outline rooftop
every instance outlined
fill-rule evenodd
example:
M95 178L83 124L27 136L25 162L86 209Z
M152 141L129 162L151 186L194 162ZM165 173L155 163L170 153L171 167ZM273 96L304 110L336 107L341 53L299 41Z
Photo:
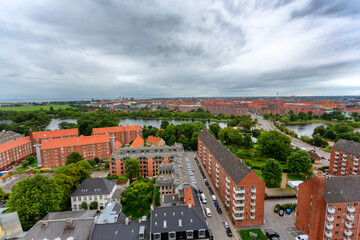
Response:
M151 143L156 143L154 144L158 143L163 140L162 138L151 136L149 136L146 140L146 142Z
M20 139L5 143L0 145L0 152L4 152L9 150L23 145L31 142L30 139L30 137L22 137L24 138L20 138Z
M32 133L33 137L33 139L50 138L65 136L78 135L78 129L76 128L74 129L68 129L58 130L48 131L34 132Z
M101 195L110 194L111 192L115 187L115 182L102 178L87 178L81 183L77 189L73 192L71 196L84 196L97 195Z
M41 150L47 149L51 149L63 147L68 147L85 145L101 143L110 143L110 136L108 135L97 135L95 136L84 136L69 138L60 139L48 140L43 141L41 145Z
M360 186L360 176L341 176L337 177L332 177L325 179L324 196L326 203L337 203L356 202L360 202L360 188L357 186Z
M237 184L251 171L246 165L229 150L209 133L207 130L202 130L198 137L206 146L215 157L221 165L229 175L233 181Z
M93 134L97 134L113 132L131 131L136 131L134 130L141 131L141 129L140 125L135 125L133 126L121 126L115 127L97 128L93 128Z
M131 158L146 157L160 156L164 157L166 156L177 155L181 153L183 153L183 146L181 145L175 145L173 146L153 147L140 147L134 148L128 147L124 148L120 148L114 152L113 156L112 154L112 159L124 158L125 157Z
M131 145L131 147L135 148L143 146L144 141L142 137L141 136L137 136L137 137L133 142Z
M42 219L45 220L55 220L73 218L79 219L82 218L86 218L95 217L96 214L96 210L82 210L78 211L68 211L54 212L50 212Z
M360 156L360 143L356 142L348 141L350 140L340 139L334 144L332 148L335 149L349 153L354 154Z

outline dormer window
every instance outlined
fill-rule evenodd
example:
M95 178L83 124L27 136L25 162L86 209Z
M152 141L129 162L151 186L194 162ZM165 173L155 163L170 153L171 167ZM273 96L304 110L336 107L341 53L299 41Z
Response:
M187 232L186 230L186 235L187 239L193 239L193 231L192 230L188 230Z
M155 233L154 235L154 239L157 240L161 240L161 234L159 233Z
M169 232L169 240L175 240L176 238L176 232Z
M205 229L201 229L197 232L199 233L199 238L205 238L206 237L206 233Z

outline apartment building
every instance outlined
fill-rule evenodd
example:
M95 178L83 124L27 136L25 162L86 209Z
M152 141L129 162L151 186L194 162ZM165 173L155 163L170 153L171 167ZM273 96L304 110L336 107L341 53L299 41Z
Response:
M33 146L35 147L35 145L40 144L44 141L58 139L65 139L69 138L78 137L78 130L77 128L75 129L70 129L56 130L50 131L32 132L31 128L29 134Z
M359 239L360 235L359 227L360 197L359 184L360 186L360 176L344 176L334 177L322 176L321 172L319 175L315 175L310 179L300 184L298 194L298 202L296 220L296 226L304 233L308 235L310 239L341 240L352 240Z
M149 136L146 140L146 145L149 146L160 147L165 146L165 142L162 138L151 136Z
M74 138L60 139L51 140L47 141L43 141L40 148L40 155L38 155L38 162L41 162L42 167L50 167L61 166L66 164L67 156L73 152L79 152L83 157L86 161L97 157L101 159L109 158L111 154L110 135L100 135L98 136L82 136Z
M141 174L145 177L154 177L158 173L159 165L163 163L168 163L173 161L176 156L179 156L184 153L183 146L179 144L179 145L168 146L160 147L140 147L134 148L130 147L122 148L117 149L112 155L110 161L110 175L121 175L125 174L125 159L138 159L140 163L141 169Z
M332 174L337 176L356 175L360 174L359 168L360 148L360 143L342 139L341 139L336 142L332 148L331 153L329 171Z
M30 137L23 137L23 138L2 144L0 146L0 170L3 170L21 161L29 155L33 154L34 153L30 139Z
M110 202L116 190L116 186L115 182L102 178L86 178L74 192L71 196L71 205L73 211L82 210L81 207L82 202L86 202L88 206L94 201L98 201L98 210L102 210L108 202ZM119 201L119 199L116 200Z
M93 135L102 135L106 134L115 137L115 141L117 141L123 144L131 144L129 143L133 141L139 136L141 136L141 128L138 124L133 126L120 126L116 127L98 128L94 128L93 131Z
M202 130L198 137L198 153L199 161L203 164L204 168L208 173L228 211L233 221L236 226L255 225L262 224L264 220L265 183L248 167L217 140L206 130Z

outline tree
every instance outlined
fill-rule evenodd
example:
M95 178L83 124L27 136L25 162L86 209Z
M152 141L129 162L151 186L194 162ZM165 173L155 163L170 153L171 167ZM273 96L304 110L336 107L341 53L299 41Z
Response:
M107 170L108 168L109 170L110 166L109 162L106 162L104 166Z
M171 136L168 141L167 144L170 146L174 145L176 142L176 137L175 136Z
M78 128L78 125L75 123L64 122L66 121L59 123L58 126L60 129L69 129Z
M243 140L243 141L242 145L246 148L248 149L253 147L253 143L250 135L248 134L246 134Z
M72 163L76 163L78 162L84 160L81 154L77 152L73 152L67 156L66 166L67 165Z
M287 165L290 172L295 173L301 173L310 174L312 166L311 161L307 152L303 150L298 150L296 151L291 153L289 157L287 159Z
M132 182L129 186L122 194L121 205L122 203L123 208L123 212L126 213L131 209L136 209L136 210L145 208L149 208L152 200L153 192L154 188L152 182L150 181L142 181L139 180Z
M335 132L335 133L339 134L344 133L352 132L354 129L351 125L345 122L338 122L340 123L336 123L333 128Z
M265 113L263 116L264 119L267 120L270 118L270 114Z
M313 134L312 145L314 145L319 147L323 147L321 148L325 147L329 145L327 141L320 136L319 134L315 134L314 136Z
M212 133L214 134L215 138L218 138L218 134L221 129L220 125L217 123L213 123L209 125L209 127Z
M71 176L66 175L62 173L58 174L55 174L53 178L53 179L63 190L64 191L63 198L61 205L61 209L64 210L68 210L71 204L70 200L70 196L75 189L76 189L75 182L75 178Z
M290 122L290 120L288 116L285 116L281 117L280 121L286 124L289 124Z
M96 163L97 164L101 163L100 162L100 159L97 157L95 157L94 160Z
M88 210L88 206L87 202L83 201L85 202L82 202L80 208L84 210Z
M140 164L140 162L136 159L126 159L125 162L125 171L127 175L130 180L130 182L132 181L132 177L135 175L137 178L140 174L141 169Z
M90 159L89 161L88 159L88 163L93 167L97 164L96 163L94 160Z
M322 125L317 127L316 127L313 132L313 135L318 134L321 136L324 136L326 131L326 128Z
M262 133L258 139L257 143L259 144L261 152L269 157L271 157L281 161L286 161L287 156L290 154L291 148L290 146L291 140L290 138L276 131L266 131Z
M325 135L324 133L324 137L328 139L335 140L337 136L335 132L332 130L326 130Z
M37 160L38 159L31 155L28 156L24 159L27 160L29 162L29 166L30 165L36 162Z
M55 175L63 173L65 175L73 177L75 180L74 182L76 185L79 184L87 178L90 178L90 174L89 173L92 169L91 165L88 162L84 161L80 161L76 163L74 164L75 163L68 164L70 165L61 166L55 171Z
M4 199L5 194L2 188L0 186L0 198L1 200Z
M21 163L23 167L27 167L29 165L29 161L25 159L21 162Z
M271 158L267 160L267 161L263 167L262 170L262 174L264 179L267 184L268 185L273 184L277 184L281 182L282 180L282 170L280 165L275 159Z
M307 120L308 116L307 114L303 112L299 112L298 117L300 120Z
M310 111L308 113L308 118L310 121L313 117L313 113L314 112Z
M97 210L98 208L98 202L96 201L92 201L94 202L91 202L89 206L91 210Z
M170 123L166 120L164 120L161 122L161 126L159 126L163 129L167 129L166 128L169 124Z
M52 179L46 176L38 174L33 177L24 179L17 182L15 186L12 188L12 192L8 201L7 206L11 212L17 211L24 230L30 229L35 223L43 218L47 213L52 212L56 212L61 210L61 205L63 198L64 190Z

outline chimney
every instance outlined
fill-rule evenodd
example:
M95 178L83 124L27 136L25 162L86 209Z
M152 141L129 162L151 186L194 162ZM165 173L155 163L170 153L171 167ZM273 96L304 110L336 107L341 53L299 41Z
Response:
M48 226L48 222L42 222L41 225L42 228L46 228Z
M179 219L178 222L178 227L182 227L182 219Z
M71 218L67 218L66 221L65 227L67 228L71 228L72 226L72 219Z
M167 221L165 219L163 222L163 228L167 228Z
M129 221L129 220L128 216L125 220L125 225L128 225Z

